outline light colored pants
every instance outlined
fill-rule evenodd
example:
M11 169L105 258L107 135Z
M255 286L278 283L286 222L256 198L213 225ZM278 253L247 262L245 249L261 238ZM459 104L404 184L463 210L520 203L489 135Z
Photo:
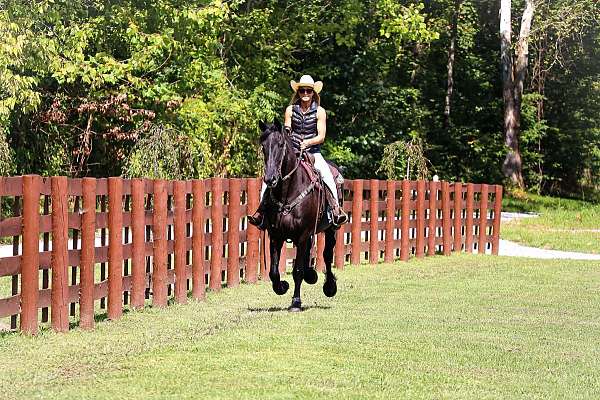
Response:
M336 202L338 202L338 196L336 187L333 176L329 167L329 166L323 157L321 153L313 153L315 159L314 164L315 168L320 172L324 182L330 189ZM261 200L267 187L263 180L260 196Z

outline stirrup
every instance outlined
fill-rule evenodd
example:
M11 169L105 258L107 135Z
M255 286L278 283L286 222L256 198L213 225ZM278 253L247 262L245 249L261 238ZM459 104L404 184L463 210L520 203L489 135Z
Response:
M348 221L348 216L341 207L338 207L338 209L334 211L332 209L332 224L333 224L335 228L339 228ZM334 212L336 211L340 212L338 213Z

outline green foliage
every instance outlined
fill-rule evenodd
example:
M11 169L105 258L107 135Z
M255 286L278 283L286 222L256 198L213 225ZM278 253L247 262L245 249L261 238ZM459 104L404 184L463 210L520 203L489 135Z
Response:
M329 114L324 155L343 166L347 178L382 178L393 171L378 168L387 145L410 140L414 131L427 143L424 156L431 161L430 168L443 179L495 183L504 180L500 168L505 151L503 143L501 81L498 71L497 2L461 0L458 15L451 122L447 127L443 116L446 91L448 51L456 0L430 2L378 0L304 1L294 8L275 0L244 1L194 0L121 1L95 0L4 0L0 9L0 131L7 140L0 140L0 173L27 173L106 176L124 173L147 176L245 176L260 173L261 161L257 145L258 121L280 117L291 96L289 81L307 73L324 82L322 105ZM598 192L600 179L600 103L599 30L593 0L540 1L533 25L529 76L523 106L521 143L526 186L541 193L552 192L589 197ZM170 155L156 153L161 169L146 160L146 147L156 125L177 133L157 141L165 146L185 146L190 165L182 170L170 168Z
M14 167L12 158L11 149L6 141L6 137L4 133L0 130L0 176L6 176L10 175L13 171Z
M413 139L407 142L398 141L385 146L381 164L377 172L382 173L390 180L410 179L419 180L424 180L429 178L428 160L424 154L424 149L425 145L422 139L413 135Z
M153 125L145 136L140 139L133 148L124 168L124 175L129 178L136 177L140 177L154 179L189 179L194 177L194 160L190 151L191 147L186 136L180 133L171 127L166 127L158 125Z
M207 99L196 97L191 97L185 100L181 107L177 112L178 118L182 123L182 129L190 139L192 147L191 151L198 165L197 176L203 177L218 176L251 176L257 173L260 161L257 140L259 132L257 124L258 120L272 120L276 113L272 104L277 98L274 93L260 86L250 93L240 90L236 90L223 83L220 88L216 88Z
M528 183L529 190L534 190L540 193L542 188L543 180L547 178L544 174L543 168L544 156L541 147L542 140L547 136L548 126L545 120L539 120L537 117L537 105L541 95L537 94L524 94L521 110L521 152L524 164L530 167L525 170L524 178ZM535 169L536 164L539 167Z

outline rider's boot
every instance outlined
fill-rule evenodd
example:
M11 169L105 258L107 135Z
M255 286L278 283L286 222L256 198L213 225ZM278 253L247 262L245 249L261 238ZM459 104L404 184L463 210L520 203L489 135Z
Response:
M261 201L258 208L254 214L248 216L248 222L256 227L260 230L266 230L267 226L267 219L264 214L266 209L266 191Z
M335 227L338 228L342 225L348 221L348 216L340 206L331 193L330 190L327 190L327 198L332 210L332 222Z

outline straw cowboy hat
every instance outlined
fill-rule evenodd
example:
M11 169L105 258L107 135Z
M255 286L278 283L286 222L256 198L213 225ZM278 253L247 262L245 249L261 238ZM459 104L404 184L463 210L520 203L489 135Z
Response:
M291 79L290 84L295 93L301 87L309 87L313 89L317 94L321 91L323 86L323 81L317 81L316 83L310 75L303 75L298 82Z

